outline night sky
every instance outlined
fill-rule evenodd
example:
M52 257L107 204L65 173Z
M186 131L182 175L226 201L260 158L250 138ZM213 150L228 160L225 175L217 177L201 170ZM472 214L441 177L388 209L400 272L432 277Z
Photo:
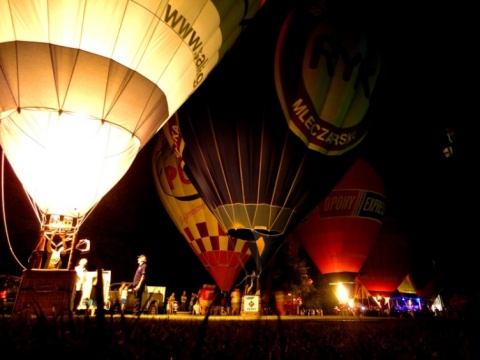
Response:
M413 271L426 275L433 268L441 274L446 287L452 292L470 292L478 288L478 257L476 253L478 201L478 141L475 136L478 113L475 96L478 73L473 54L473 23L469 21L469 10L464 8L429 8L403 4L377 7L379 25L385 30L381 32L381 40L384 44L387 81L377 104L375 122L363 144L362 154L377 170L384 180L387 192L387 214L401 217L403 230L415 250L416 265ZM152 139L140 153L125 177L105 196L82 226L79 235L92 241L92 252L88 255L90 271L98 265L112 272L112 281L131 280L137 265L136 256L142 253L148 256L149 284L167 286L167 292L196 292L203 282L212 282L209 275L174 225L163 208L155 189L151 164L151 151L156 139ZM17 261L24 266L35 243L38 223L19 182L11 172L9 165L5 162L5 174L2 192L2 224L7 224L0 233L0 272L21 274L22 268ZM447 159L443 154L443 148L449 144L446 132L447 127L453 130L453 156Z

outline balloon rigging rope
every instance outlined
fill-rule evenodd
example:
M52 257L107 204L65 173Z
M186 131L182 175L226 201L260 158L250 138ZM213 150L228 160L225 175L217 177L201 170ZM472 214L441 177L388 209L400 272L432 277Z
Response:
M285 241L277 247L273 255L266 264L265 263L261 270L256 265L256 273L259 278L267 267L270 265L273 260L273 259L277 254L284 244ZM248 272L246 268L246 264L244 264L243 269L245 275L243 279L241 281L236 284L231 287L233 288L240 287L249 277ZM256 259L254 259L256 264L260 261L260 258ZM252 256L256 256L253 253Z
M25 267L20 261L17 257L12 247L9 234L8 229L6 218L4 188L4 178L5 172L4 174L5 155L3 151L2 152L1 174L1 183L2 205L2 214L5 231L6 238L9 249L13 257L23 270L27 269Z

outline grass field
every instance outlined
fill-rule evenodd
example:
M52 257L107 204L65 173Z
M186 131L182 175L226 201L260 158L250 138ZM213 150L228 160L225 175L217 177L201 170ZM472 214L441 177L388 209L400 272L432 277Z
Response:
M105 315L99 314L95 317L81 316L48 317L0 316L0 349L2 354L11 354L11 358L29 359L34 357L56 359L170 359L296 359L479 359L478 344L478 329L469 322L442 318L412 319L326 316L322 317L292 317L212 316L208 317L185 315L135 316Z

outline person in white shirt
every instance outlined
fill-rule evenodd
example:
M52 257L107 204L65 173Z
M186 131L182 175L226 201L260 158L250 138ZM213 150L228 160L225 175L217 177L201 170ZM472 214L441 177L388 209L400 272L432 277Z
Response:
M76 274L76 284L74 301L73 310L74 312L77 311L81 301L83 293L83 288L85 283L87 279L87 270L86 266L88 262L89 261L85 258L81 258L75 268Z

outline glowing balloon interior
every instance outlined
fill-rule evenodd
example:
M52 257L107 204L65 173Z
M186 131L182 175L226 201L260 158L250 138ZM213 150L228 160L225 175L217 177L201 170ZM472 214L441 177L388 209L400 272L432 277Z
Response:
M223 1L195 0L188 1L174 0L121 0L111 1L91 0L43 1L1 0L0 5L0 144L17 176L40 211L42 227L48 230L56 228L71 230L79 226L80 221L125 174L138 152L205 79L241 33L246 20L253 17L260 6L260 1L227 0Z

